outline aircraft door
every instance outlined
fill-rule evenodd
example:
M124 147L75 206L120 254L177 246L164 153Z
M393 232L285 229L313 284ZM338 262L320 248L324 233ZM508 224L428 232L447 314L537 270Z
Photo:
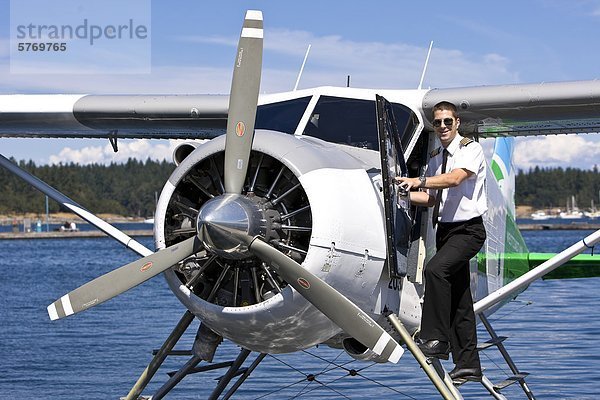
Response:
M403 278L407 273L407 262L412 224L410 213L410 203L409 192L394 183L394 177L399 176L408 176L408 170L406 165L400 136L391 104L383 96L376 95L377 122L379 142L379 149L382 167L381 171L383 187L383 198L385 218L387 257L387 262L390 278Z

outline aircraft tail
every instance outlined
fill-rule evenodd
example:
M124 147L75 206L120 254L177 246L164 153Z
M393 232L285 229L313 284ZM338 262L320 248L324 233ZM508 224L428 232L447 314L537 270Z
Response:
M491 169L505 200L508 212L515 219L515 171L512 162L515 140L513 137L499 137L495 139L494 151L491 163Z

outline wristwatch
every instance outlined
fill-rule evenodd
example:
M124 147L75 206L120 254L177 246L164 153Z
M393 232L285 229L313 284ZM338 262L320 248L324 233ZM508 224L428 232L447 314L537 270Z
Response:
M419 188L424 188L426 184L426 177L424 176L419 176L419 182L420 180Z

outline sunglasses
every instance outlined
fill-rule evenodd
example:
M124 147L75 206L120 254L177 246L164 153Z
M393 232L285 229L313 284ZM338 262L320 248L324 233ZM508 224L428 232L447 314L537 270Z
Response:
M455 120L453 119L455 118L446 118L442 119L434 119L433 122L433 127L437 128L441 127L442 122L443 122L445 126L449 127L453 126Z

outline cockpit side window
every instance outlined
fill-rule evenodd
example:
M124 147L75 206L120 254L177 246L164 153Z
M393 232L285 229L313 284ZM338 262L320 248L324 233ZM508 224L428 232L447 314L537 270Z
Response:
M419 121L416 115L405 106L397 103L392 103L392 107L397 124L398 130L400 134L401 144L403 149L407 149L415 131L419 125Z
M304 131L305 135L316 137L329 142L349 145L362 148L378 150L379 146L377 131L376 112L375 101L367 100L342 98L327 96L321 96L314 110ZM402 137L402 144L406 146L405 140L409 141L415 126L411 122L413 113L406 107L395 103L393 109L400 134L406 134L407 138Z
M309 102L311 96L269 104L260 105L257 110L255 128L273 130L290 134L294 134L299 123Z
M313 112L305 129L304 134L322 139L329 142L344 144L369 149L378 149L378 144L375 109L375 101L321 96Z

